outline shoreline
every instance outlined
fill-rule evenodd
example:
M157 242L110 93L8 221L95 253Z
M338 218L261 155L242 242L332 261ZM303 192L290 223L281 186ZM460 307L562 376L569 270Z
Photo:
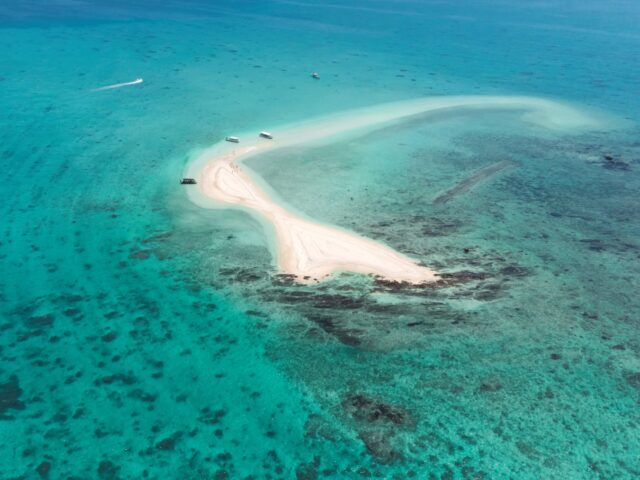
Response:
M206 196L221 203L237 206L259 214L273 226L276 237L276 259L280 273L293 274L298 282L319 281L337 272L342 271L376 275L390 280L403 281L415 284L437 281L437 273L416 263L417 262L385 245L338 228L311 221L289 210L271 199L269 195L255 183L238 163L247 156L265 150L253 146L238 149L206 165L201 174L201 189Z
M429 268L419 265L417 261L381 243L337 227L316 222L288 209L285 202L280 203L272 199L268 193L242 164L243 160L263 152L301 144L321 142L343 134L347 135L373 129L416 115L448 110L469 109L486 109L525 110L522 120L553 129L568 131L598 128L603 122L573 107L548 100L529 97L460 96L456 97L437 97L391 103L344 112L304 122L274 131L274 140L259 138L254 132L254 141L242 146L221 142L205 150L188 166L186 175L197 179L200 198L194 192L189 195L195 203L206 208L234 207L243 209L272 225L275 232L275 258L279 272L292 275L300 282L319 281L338 272L347 271L377 276L387 280L420 284L438 280L438 274Z

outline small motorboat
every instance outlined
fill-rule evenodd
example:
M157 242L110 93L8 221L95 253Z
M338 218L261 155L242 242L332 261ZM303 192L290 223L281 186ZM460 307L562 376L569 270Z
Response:
M180 181L181 184L186 185L195 184L197 183L195 179L193 178L182 178Z
M261 132L260 132L259 136L263 138L269 139L273 139L273 137L271 133L269 132L263 131Z
M311 76L315 79L320 79L320 75L316 72L313 72Z
M226 139L225 140L229 142L235 143L239 143L239 138L234 136L228 136L224 138Z

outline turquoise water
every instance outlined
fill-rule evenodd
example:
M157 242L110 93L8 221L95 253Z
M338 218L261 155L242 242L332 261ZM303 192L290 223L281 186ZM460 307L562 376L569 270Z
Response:
M640 96L640 7L631 2L273 2L142 2L9 2L0 5L0 154L6 179L0 186L2 228L0 239L0 478L253 478L620 479L640 477L640 397L639 286ZM191 203L177 180L194 153L235 132L267 129L350 108L424 96L449 94L536 95L596 108L629 121L624 128L572 135L555 133L523 123L517 114L491 111L426 117L330 145L282 150L247 162L290 204L307 215L377 239L449 275L447 287L408 289L347 274L318 285L297 286L276 274L263 226L241 211L205 210ZM145 77L142 85L97 92L94 88L136 79ZM500 161L509 166L483 179L477 173ZM466 191L454 189L470 177L478 181ZM452 189L446 202L434 200Z

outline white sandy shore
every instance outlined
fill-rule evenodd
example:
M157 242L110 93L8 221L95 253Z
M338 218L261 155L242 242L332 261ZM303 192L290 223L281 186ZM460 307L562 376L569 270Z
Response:
M275 131L273 141L256 138L258 132L241 137L242 147L222 142L203 152L188 168L186 175L197 178L200 192L206 199L192 193L191 198L200 205L210 207L228 206L241 207L273 225L276 237L276 261L280 272L294 275L300 282L319 280L339 271L348 271L374 275L390 280L418 284L437 280L437 273L385 245L338 228L309 220L273 200L267 192L240 162L261 152L304 143L325 141L335 136L374 129L410 116L440 111L460 109L495 109L524 110L523 120L550 128L570 131L598 128L602 125L596 117L569 106L543 99L527 97L453 96L421 99L388 104L336 114ZM213 205L205 199L215 200Z

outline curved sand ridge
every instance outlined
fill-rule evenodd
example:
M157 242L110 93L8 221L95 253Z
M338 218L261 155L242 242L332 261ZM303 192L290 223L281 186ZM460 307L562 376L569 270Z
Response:
M385 245L339 228L312 221L273 200L248 168L242 166L241 161L262 152L304 143L325 141L334 136L352 133L362 133L411 116L433 112L460 109L495 109L524 110L523 120L550 128L570 131L597 128L602 124L597 118L570 106L548 100L530 97L466 96L451 96L420 99L387 104L345 112L313 120L275 131L275 140L257 139L255 133L240 137L243 142L247 139L256 139L244 147L222 142L206 150L189 167L186 175L198 179L199 189L205 198L200 197L196 190L191 192L191 199L202 206L218 208L225 205L242 208L273 225L276 238L276 261L280 272L293 275L301 282L319 280L339 271L348 271L374 275L390 280L418 284L437 280L437 273ZM205 199L215 200L213 204Z

